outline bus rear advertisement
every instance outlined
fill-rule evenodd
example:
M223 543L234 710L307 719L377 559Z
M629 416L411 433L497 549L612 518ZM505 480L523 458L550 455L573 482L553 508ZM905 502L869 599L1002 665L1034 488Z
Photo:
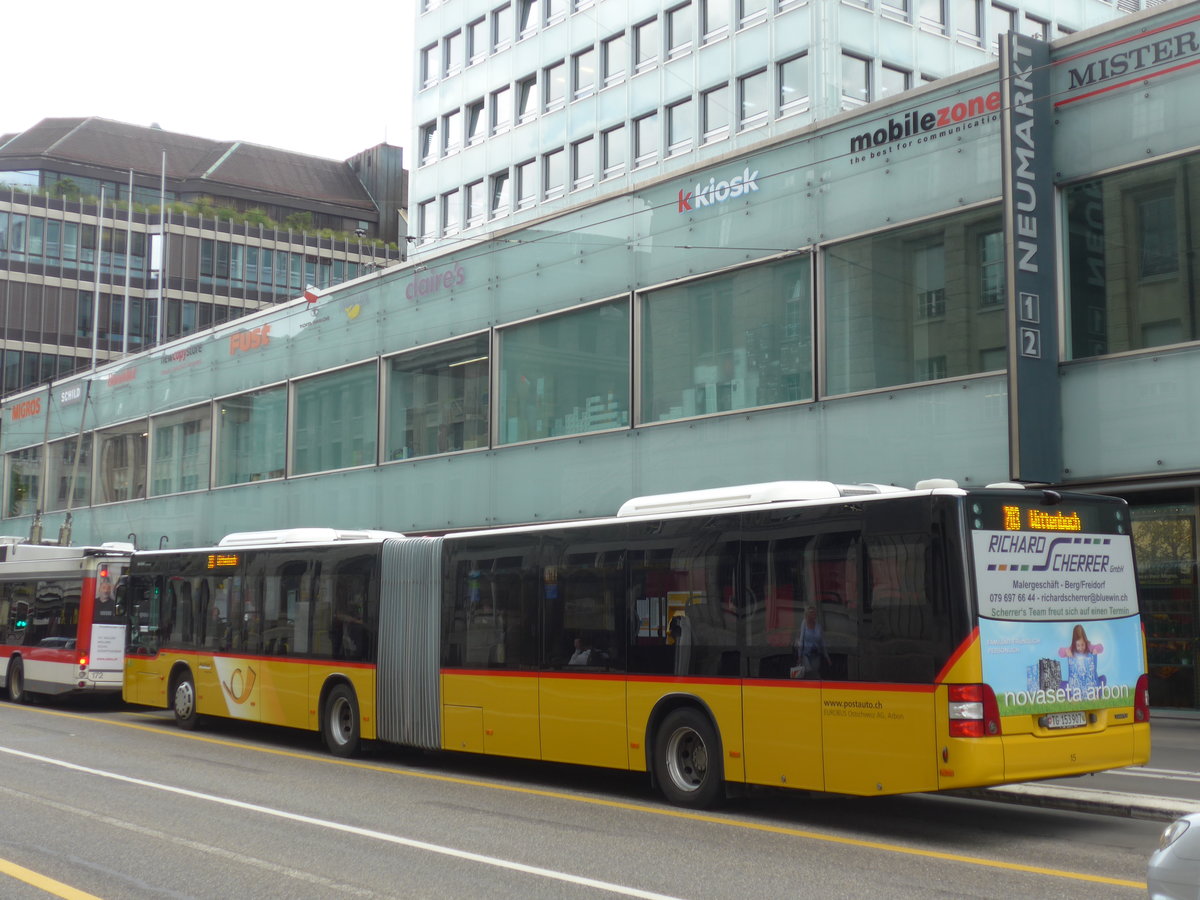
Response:
M612 518L427 536L311 529L232 535L215 548L135 552L124 600L133 627L125 665L125 700L172 709L180 726L192 729L205 716L243 718L320 732L330 752L350 756L363 741L644 771L672 803L693 807L712 806L730 785L749 784L867 796L996 785L1139 764L1149 759L1148 684L1134 573L1129 511L1122 500L1009 485L967 490L939 479L907 490L877 485L781 482L633 499Z

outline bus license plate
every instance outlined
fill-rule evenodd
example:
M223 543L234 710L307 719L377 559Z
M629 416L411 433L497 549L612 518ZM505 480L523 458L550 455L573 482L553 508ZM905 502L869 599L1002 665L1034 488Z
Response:
M1081 711L1076 712L1054 713L1048 715L1046 727L1049 729L1062 729L1082 727L1086 724L1085 714Z

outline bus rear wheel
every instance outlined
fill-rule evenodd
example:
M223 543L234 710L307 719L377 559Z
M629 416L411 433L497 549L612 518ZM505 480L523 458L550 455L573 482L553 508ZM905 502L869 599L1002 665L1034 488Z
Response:
M196 691L193 677L190 672L184 672L174 683L174 688L172 694L172 706L176 723L181 728L187 730L193 730L198 726L199 718L196 707Z
M338 684L332 688L326 699L321 722L322 737L329 752L338 757L352 757L358 753L360 742L360 724L358 703L353 689L345 684Z
M723 775L717 734L708 717L697 710L689 708L680 708L669 713L658 728L654 748L654 771L657 782L666 799L673 804L690 808L710 808L719 802L723 788Z
M7 676L7 696L12 703L23 704L28 701L28 695L25 689L24 683L23 662L18 658L11 662Z

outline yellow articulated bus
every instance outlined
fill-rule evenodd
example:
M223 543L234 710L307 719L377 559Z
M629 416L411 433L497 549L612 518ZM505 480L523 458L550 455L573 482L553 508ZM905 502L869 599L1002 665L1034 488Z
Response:
M131 562L127 601L133 638L126 660L125 700L172 709L181 727L193 728L200 716L224 716L320 731L331 753L351 756L363 740L648 772L671 803L709 807L734 783L861 795L944 790L1063 776L1143 763L1150 757L1148 684L1127 506L1117 499L1005 485L967 491L940 479L912 490L821 482L783 482L633 499L613 518L423 537L314 529L230 535L217 548L136 552Z

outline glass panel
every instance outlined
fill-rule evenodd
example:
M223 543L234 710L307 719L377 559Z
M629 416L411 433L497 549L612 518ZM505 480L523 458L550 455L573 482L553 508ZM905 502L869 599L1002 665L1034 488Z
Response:
M842 90L842 109L848 109L870 101L870 64L868 60L850 54L842 53L841 58Z
M596 54L594 48L590 48L574 56L574 96L577 98L586 96L594 92L596 85Z
M567 82L567 72L565 63L560 62L551 66L546 67L544 71L544 105L547 110L552 110L561 107L565 102Z
M657 62L659 50L659 28L657 19L653 19L635 26L634 35L635 70L639 71L652 66Z
M643 295L642 422L653 422L813 398L811 319L810 258L802 257L747 268L731 273L672 286Z
M153 418L151 424L153 455L151 470L151 494L155 496L209 488L210 477L211 439L211 408L207 405Z
M602 157L603 175L606 179L624 173L627 158L626 139L624 126L619 126L602 133Z
M656 112L635 120L634 125L635 155L635 167L649 164L657 159L660 139L659 132L659 118Z
M451 342L390 358L387 362L387 398L385 459L394 460L488 447L488 391L490 372L487 334Z
M730 25L730 0L701 0L701 25L704 42L710 42L728 33Z
M696 125L695 118L695 104L688 99L667 107L668 153L681 152L691 147L694 138Z
M744 128L764 123L768 115L770 102L770 81L766 69L746 76L739 80L740 125Z
M287 393L284 387L275 387L219 401L217 405L217 486L246 483L284 477L287 427Z
M142 420L97 432L97 478L95 503L104 503L146 498L147 457L147 422Z
M602 65L603 77L605 85L617 82L625 76L629 55L627 41L624 34L620 34L604 41L602 45Z
M989 245L979 237L1001 230L999 213L987 209L889 232L831 247L826 255L827 357L827 391L831 394L868 390L943 377L954 377L983 371L983 350L1006 345L1007 326L1003 307L983 304L980 249Z
M720 139L727 135L730 123L729 85L723 85L705 92L702 96L703 112L703 131L705 141L712 141Z
M1065 191L1068 227L1066 273L1068 286L1069 356L1077 358L1141 349L1200 339L1200 332L1193 297L1199 270L1200 231L1192 223L1200 196L1200 157L1192 156L1127 171L1070 187Z
M40 497L42 450L40 445L9 453L6 457L7 473L6 481L8 490L6 501L6 516L31 515L37 511Z
M810 101L809 72L807 54L779 63L779 101L781 114L807 109Z
M595 138L586 138L573 145L572 152L572 165L573 169L572 186L576 189L586 187L592 184L595 176L596 158Z
M558 149L545 154L543 158L543 173L544 195L547 200L561 195L565 191L566 183L566 155L564 150Z
M1131 497L1134 542L1137 562L1138 584L1143 610L1150 681L1151 704L1157 707L1196 707L1197 648L1200 644L1197 626L1196 541L1195 526L1197 511L1193 491L1180 492L1176 502L1150 502ZM1160 495L1152 499L1162 501L1169 498Z
M46 506L48 510L76 509L88 505L90 496L92 434L83 435L82 443L78 437L73 437L53 443L49 446L47 482L50 486ZM82 444L82 450L76 463L76 448Z
M293 475L375 464L377 440L377 367L371 363L295 382L294 404L295 426L294 436Z
M667 38L668 54L673 57L680 55L690 50L694 39L695 25L694 20L695 12L690 2L670 10L667 14Z
M522 324L501 332L499 442L506 443L627 426L629 422L629 306L625 300Z

